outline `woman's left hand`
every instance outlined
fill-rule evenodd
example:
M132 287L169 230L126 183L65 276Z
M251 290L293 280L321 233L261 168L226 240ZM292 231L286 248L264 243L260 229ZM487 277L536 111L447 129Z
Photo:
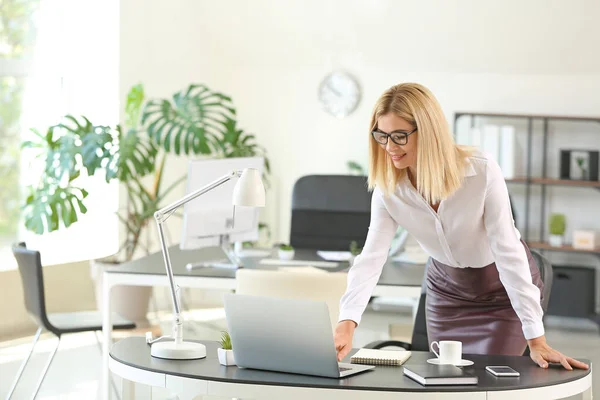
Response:
M566 370L572 370L573 368L586 369L590 368L587 364L566 356L549 346L546 341L545 336L541 336L527 341L530 349L530 358L542 368L548 368L548 363L560 363Z

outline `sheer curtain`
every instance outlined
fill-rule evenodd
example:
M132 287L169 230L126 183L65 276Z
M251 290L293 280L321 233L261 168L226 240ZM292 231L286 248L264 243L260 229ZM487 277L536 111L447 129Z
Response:
M65 114L84 115L95 124L114 125L118 122L120 101L118 97L118 81L119 5L117 0L42 0L34 17L37 35L26 82L21 119L22 139L26 140L31 133L29 128L36 128L43 133L48 126L58 123ZM90 193L85 203L89 212L69 228L39 236L25 230L24 225L19 225L18 240L27 242L28 246L40 250L44 265L65 263L102 257L112 254L118 249L118 220L115 214L118 207L118 185L105 183L101 177L89 177L81 184ZM36 164L32 153L22 152L21 157L20 182L23 188L29 184L35 184L39 178L40 165Z

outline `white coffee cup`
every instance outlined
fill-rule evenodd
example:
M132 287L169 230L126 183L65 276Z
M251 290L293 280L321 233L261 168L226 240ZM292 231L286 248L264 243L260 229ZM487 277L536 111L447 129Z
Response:
M432 352L437 356L440 361L440 364L451 364L455 365L460 363L462 358L462 342L458 341L433 341L430 347ZM434 346L435 344L438 348L439 353L435 351Z

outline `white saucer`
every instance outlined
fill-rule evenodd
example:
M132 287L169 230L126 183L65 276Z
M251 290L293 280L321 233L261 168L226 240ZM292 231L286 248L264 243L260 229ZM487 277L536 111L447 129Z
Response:
M453 365L460 367L469 366L474 364L474 362L469 360L462 359L459 363ZM443 365L441 364L440 364L440 360L437 358L431 358L433 359L428 359L427 362L431 364L438 365Z

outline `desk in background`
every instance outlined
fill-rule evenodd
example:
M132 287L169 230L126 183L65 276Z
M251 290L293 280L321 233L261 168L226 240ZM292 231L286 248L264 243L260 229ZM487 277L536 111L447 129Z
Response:
M124 379L123 400L133 399L134 389L133 382L151 386L167 388L178 395L180 400L187 400L199 395L223 396L229 398L251 398L257 400L285 399L290 400L310 399L315 400L401 399L438 400L502 400L557 399L582 394L584 400L592 400L592 369L568 371L558 367L545 370L535 365L529 357L503 356L464 356L474 361L474 366L465 368L475 373L479 378L479 385L461 386L423 386L404 376L401 367L377 367L373 370L343 379L335 379L221 366L217 358L218 342L202 341L207 347L207 358L200 360L182 361L164 360L151 357L150 348L142 337L133 337L116 342L110 353L109 369ZM486 365L509 365L520 372L520 378L497 378L485 371ZM414 352L405 365L423 364L433 355L426 352ZM348 362L355 348L344 361Z
M168 286L169 282L166 276L162 252L157 252L147 256L106 270L103 279L103 359L101 389L102 399L108 399L110 395L109 384L109 352L112 341L110 297L111 288L118 285L159 286ZM236 270L217 268L199 268L189 271L184 267L189 263L195 263L224 258L221 248L211 248L189 251L180 250L178 246L174 246L169 249L176 284L182 287L212 289L234 290L236 286L235 279ZM401 297L412 298L418 300L421 293L421 286L425 270L425 265L405 264L388 262L384 267L378 283L372 296ZM278 267L260 264L260 258L243 258L245 268L275 269ZM313 250L296 249L296 258L303 260L320 259ZM325 269L331 272L344 271L348 269L348 264L340 263L340 267Z

